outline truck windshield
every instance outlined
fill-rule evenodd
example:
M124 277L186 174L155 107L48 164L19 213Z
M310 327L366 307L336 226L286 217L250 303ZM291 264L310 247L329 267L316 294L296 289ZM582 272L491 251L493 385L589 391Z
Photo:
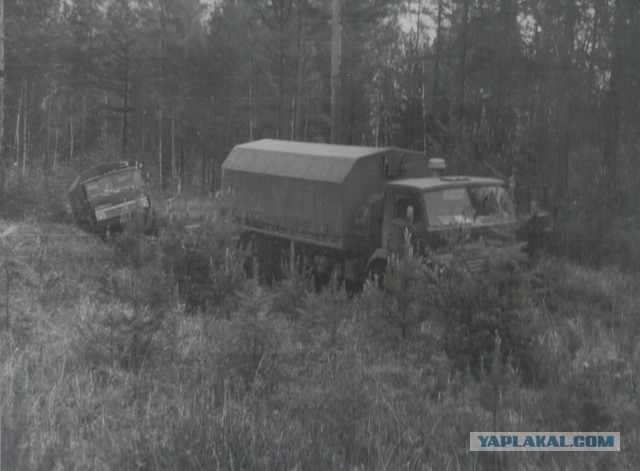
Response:
M510 201L507 191L502 186L485 186L450 188L428 192L424 193L424 198L429 226L436 227L464 224L484 224L495 223L510 219L512 214Z
M85 184L87 194L90 199L101 196L106 196L117 193L124 190L136 189L142 184L136 170L133 169L129 171L119 172L114 174L106 175L98 179L92 181Z

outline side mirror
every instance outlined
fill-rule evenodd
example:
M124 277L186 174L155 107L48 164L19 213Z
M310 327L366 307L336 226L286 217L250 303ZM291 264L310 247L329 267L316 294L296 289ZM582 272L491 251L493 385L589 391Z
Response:
M410 205L409 205L406 210L406 221L410 223L413 223L414 221L414 207Z

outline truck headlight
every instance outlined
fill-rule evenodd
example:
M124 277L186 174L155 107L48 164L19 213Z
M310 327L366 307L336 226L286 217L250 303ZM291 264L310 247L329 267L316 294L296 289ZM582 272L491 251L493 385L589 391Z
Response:
M96 217L98 221L102 221L106 219L106 212L102 211L96 213Z
M149 208L150 205L149 200L147 196L143 196L140 200L141 206L145 209Z

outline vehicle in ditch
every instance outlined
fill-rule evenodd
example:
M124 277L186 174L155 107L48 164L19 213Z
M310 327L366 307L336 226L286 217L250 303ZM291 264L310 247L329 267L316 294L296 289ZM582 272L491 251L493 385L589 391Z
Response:
M144 233L152 232L155 228L155 216L151 206L151 200L145 189L139 166L125 161L119 161L95 165L77 176L68 190L70 204L76 224L84 230L98 235L115 234L127 228Z
M268 140L261 140L235 146L222 165L222 189L227 195L229 208L243 229L243 244L253 241L261 268L270 276L277 271L292 242L298 259L318 276L326 278L335 269L348 284L359 287L371 273L383 271L390 254L402 254L407 239L422 256L445 254L447 242L453 232L463 230L473 239L484 238L512 241L519 226L513 210L507 183L500 179L468 176L439 176L445 162L441 159L427 159L423 153L404 149L334 145ZM478 261L468 260L472 268L477 269Z

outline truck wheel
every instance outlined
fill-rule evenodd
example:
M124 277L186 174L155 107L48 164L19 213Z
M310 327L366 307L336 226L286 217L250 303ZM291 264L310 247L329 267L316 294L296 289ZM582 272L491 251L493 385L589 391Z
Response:
M253 234L247 233L243 233L238 240L236 248L243 260L242 265L245 275L249 278L253 278L255 275L255 265L257 260L255 250L255 242Z
M386 274L386 260L378 259L371 263L367 272L367 278L376 284L377 287L382 288L384 287L384 281Z

